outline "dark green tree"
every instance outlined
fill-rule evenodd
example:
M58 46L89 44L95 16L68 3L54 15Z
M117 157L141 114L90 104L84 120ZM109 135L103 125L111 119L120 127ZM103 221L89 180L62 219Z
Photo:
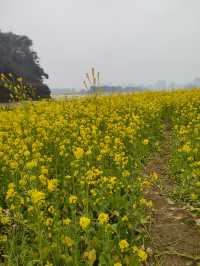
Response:
M38 98L50 98L50 91L48 87L44 82L44 79L49 77L48 76L40 65L39 63L39 59L36 52L32 50L32 45L33 45L32 41L26 36L21 36L10 32L8 33L4 33L0 31L0 73L7 75L10 73L17 78L18 77L22 77L25 82L27 86L34 87L36 92L35 97ZM4 88L2 84L0 84L0 101L9 101L10 99L8 88Z

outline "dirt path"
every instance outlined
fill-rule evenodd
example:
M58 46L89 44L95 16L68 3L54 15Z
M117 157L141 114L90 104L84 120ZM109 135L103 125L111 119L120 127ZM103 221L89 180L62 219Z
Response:
M168 166L168 162L170 158L171 140L171 131L168 123L166 124L164 132L163 140L160 151L155 153L144 170L144 174L148 176L153 172L157 173L159 177L159 185L146 192L146 198L152 200L154 207L151 225L150 228L151 244L153 252L152 260L147 263L148 266L175 266L200 265L200 240L200 231L191 214L183 208L184 207L174 202L169 198L169 194L174 185L169 179Z

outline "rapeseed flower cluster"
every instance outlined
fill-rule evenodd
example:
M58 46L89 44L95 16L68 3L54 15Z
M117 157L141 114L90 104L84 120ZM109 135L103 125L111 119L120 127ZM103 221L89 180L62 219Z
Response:
M109 220L109 215L105 213L100 213L98 217L99 222L102 224L107 224Z
M179 93L177 100L171 99L173 103L173 108L171 111L172 120L173 142L172 158L170 163L171 167L171 173L174 178L179 184L178 189L174 191L175 196L184 201L190 201L190 203L199 208L200 206L200 151L200 95L199 90L193 90Z
M173 128L176 139L176 151L172 159L179 163L179 172L190 180L194 194L199 195L200 182L198 172L199 167L198 142L199 134L198 91L189 92L159 93L154 92L105 96L85 97L74 99L54 101L46 101L22 104L9 110L0 109L0 178L1 191L0 200L2 208L0 208L0 238L1 244L0 251L5 265L29 265L34 261L41 265L92 265L96 263L103 265L140 265L147 260L147 254L143 245L146 233L141 230L142 221L147 220L147 210L152 208L152 203L144 198L143 191L159 178L155 173L148 179L142 177L142 168L151 151L158 148L162 130L162 121L164 111L168 112L172 118ZM196 202L200 199L192 195Z

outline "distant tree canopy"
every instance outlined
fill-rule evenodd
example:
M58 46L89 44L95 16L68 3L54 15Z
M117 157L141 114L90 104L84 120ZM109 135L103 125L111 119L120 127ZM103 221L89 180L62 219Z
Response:
M32 41L26 36L22 36L14 34L10 32L8 33L4 33L0 31L0 73L7 74L11 73L17 77L21 77L25 80L26 84L36 89L36 97L45 98L50 98L50 91L47 85L44 84L43 81L44 78L48 78L48 76L40 65L39 63L39 59L36 52L32 50ZM9 92L7 88L2 88L2 83L0 86L0 101L6 102L10 100L9 96Z

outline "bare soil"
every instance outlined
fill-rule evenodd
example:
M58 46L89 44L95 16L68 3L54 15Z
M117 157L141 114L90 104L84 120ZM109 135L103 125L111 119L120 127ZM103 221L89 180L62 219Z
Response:
M173 188L176 184L170 179L168 167L171 151L171 130L169 124L167 123L164 130L163 140L159 151L152 155L152 157L144 170L145 175L149 176L155 171L159 177L158 185L154 187L149 191L146 190L145 197L153 202L154 206L150 228L151 246L153 254L147 265L152 266L175 266L200 265L200 239L200 230L190 212L186 210L183 205L177 203L171 200L169 196Z

